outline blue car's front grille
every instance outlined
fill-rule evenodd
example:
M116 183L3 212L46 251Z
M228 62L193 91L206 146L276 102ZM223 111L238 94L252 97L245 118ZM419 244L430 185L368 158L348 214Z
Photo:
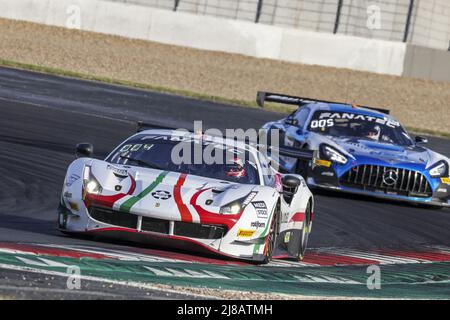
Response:
M373 165L361 165L352 168L340 177L339 182L342 186L347 187L362 189L367 191L382 192L389 194L394 194L415 197L432 197L432 189L425 176L419 172L411 170L392 167Z

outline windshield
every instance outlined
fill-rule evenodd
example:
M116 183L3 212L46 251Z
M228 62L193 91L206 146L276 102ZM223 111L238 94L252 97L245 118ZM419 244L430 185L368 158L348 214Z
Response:
M336 137L354 137L367 140L404 146L409 146L413 144L412 140L402 126L397 121L387 118L375 117L356 113L348 112L316 111L311 120L309 126L309 131L331 136Z
M180 142L181 141L173 141L171 136L139 135L129 139L119 146L105 161L117 164L137 166L183 173L244 184L259 184L259 177L256 162L251 153L246 150L231 147L198 139Z

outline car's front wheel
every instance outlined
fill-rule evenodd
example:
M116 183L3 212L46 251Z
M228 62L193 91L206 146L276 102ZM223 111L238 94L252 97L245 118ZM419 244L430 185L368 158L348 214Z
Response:
M307 247L309 236L311 230L312 222L312 205L311 201L310 201L307 206L306 210L305 215L303 226L301 233L301 240L298 253L297 260L298 261L300 261L304 259L305 254Z
M278 224L279 222L279 216L280 208L278 203L277 206L274 212L274 214L270 227L269 232L266 238L264 254L264 259L261 263L266 264L268 263L272 260L273 254L275 248L277 235L279 228Z

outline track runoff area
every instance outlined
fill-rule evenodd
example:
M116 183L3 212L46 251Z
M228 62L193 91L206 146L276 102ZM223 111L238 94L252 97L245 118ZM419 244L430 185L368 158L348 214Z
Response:
M0 99L2 111L0 142L3 151L0 157L0 171L9 178L0 186L9 193L0 200L0 267L5 273L24 274L40 279L51 277L61 279L49 296L69 297L77 291L89 294L87 283L97 282L117 286L116 294L126 296L129 288L139 288L155 296L186 293L180 298L231 298L253 297L332 297L449 299L450 295L450 246L448 209L435 210L370 199L321 193L316 195L316 213L308 251L303 262L276 260L267 265L258 265L158 247L144 247L126 243L115 243L68 237L60 234L55 227L56 210L67 165L74 159L73 148L78 141L89 141L94 144L98 155L105 155L116 145L133 132L137 121L159 123L173 127L188 128L200 117L205 126L219 128L259 128L263 123L283 116L269 111L236 107L156 93L5 68L0 68ZM17 297L23 284L9 283L0 274L0 294ZM431 147L449 156L450 142L444 139L430 138ZM23 297L31 297L34 290L28 290ZM140 293L130 293L128 297L141 297ZM175 293L169 288L181 288ZM40 288L38 280L34 291Z

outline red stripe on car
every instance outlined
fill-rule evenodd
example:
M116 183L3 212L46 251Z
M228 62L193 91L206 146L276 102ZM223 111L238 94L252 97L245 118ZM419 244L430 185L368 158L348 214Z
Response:
M136 182L134 178L130 175L129 176L131 180L131 184L130 188L127 193L121 193L109 196L100 195L86 194L86 196L84 202L86 206L87 207L89 207L93 204L104 207L108 208L112 208L115 202L119 200L128 195L132 195L134 192L136 188Z
M298 212L294 214L290 220L290 222L303 222L305 219L305 213L303 212Z
M174 187L174 199L176 203L181 216L181 220L185 222L191 222L193 221L192 216L188 208L184 203L181 196L181 188L186 180L187 174L181 174L175 186Z
M197 202L199 196L204 192L212 188L206 188L208 189L203 189L196 192L191 199L190 203L195 209L199 215L201 223L205 224L226 225L230 230L234 226L241 216L242 214L242 210L240 213L233 215L223 215L217 212L212 212L207 210L200 206Z

